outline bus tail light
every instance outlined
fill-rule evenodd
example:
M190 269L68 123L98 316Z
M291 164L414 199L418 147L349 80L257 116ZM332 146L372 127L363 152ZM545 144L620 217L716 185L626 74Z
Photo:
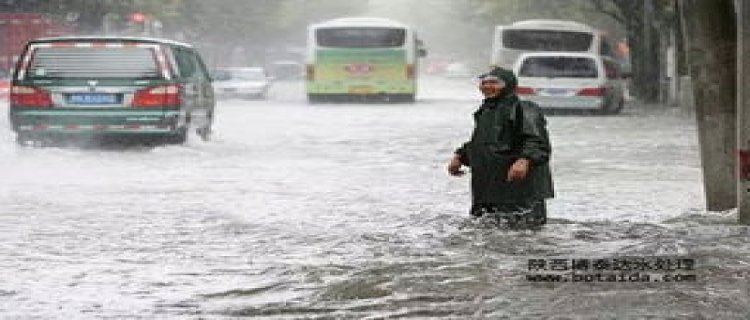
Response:
M308 81L313 81L315 77L315 69L314 65L307 65L306 70L306 76Z
M50 108L53 104L51 94L47 91L36 87L28 86L12 86L10 92L10 99L11 105L20 106L42 108Z
M406 75L407 79L413 79L415 78L416 70L415 65L413 64L408 64L406 67Z
M518 95L535 95L536 93L534 88L530 87L526 87L518 86L517 88L516 86L515 93Z
M149 87L139 90L135 93L132 104L133 107L154 107L175 106L179 106L181 101L180 97L181 89L180 85L168 85L164 86Z
M577 95L580 96L597 96L602 97L600 96L605 96L608 90L604 87L596 87L594 88L585 88L578 91Z

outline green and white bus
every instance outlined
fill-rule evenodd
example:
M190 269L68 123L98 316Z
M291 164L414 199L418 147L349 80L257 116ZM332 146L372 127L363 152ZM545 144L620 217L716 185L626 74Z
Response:
M310 102L343 101L360 100L358 101L379 100L391 102L414 102L417 89L417 73L418 57L427 55L414 31L410 26L392 20L380 18L355 17L335 19L308 26L307 55L307 75L306 90Z

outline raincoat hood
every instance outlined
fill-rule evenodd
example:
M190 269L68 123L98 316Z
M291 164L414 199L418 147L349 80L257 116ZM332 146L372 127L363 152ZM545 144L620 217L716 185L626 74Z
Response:
M518 80L512 71L500 67L496 67L487 73L480 75L479 78L481 79L485 77L492 76L499 78L505 82L505 87L500 94L499 98L503 98L511 96L515 96L515 90L518 84Z

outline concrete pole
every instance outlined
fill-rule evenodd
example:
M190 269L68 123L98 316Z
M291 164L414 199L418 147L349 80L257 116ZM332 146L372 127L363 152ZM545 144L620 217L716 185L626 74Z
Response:
M740 224L750 225L750 20L750 5L743 0L735 1L738 28L737 31L738 37L737 57L738 75L737 96L738 100L737 125L737 147L739 159L737 169L739 178L737 186L738 214Z
M737 208L737 176L736 172L737 154L737 57L737 27L735 6L732 0L684 0L679 4L685 27L684 37L689 51L688 62L693 88L697 123L707 207L708 211L721 211Z

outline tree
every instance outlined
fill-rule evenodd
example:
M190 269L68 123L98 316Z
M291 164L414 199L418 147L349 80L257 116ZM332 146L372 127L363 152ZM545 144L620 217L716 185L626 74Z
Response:
M655 102L659 100L661 83L665 56L660 48L666 40L662 35L668 35L676 30L676 11L672 0L589 0L595 10L610 16L616 21L624 25L627 32L627 41L630 47L633 78L633 93L644 101L649 102Z
M89 34L93 34L102 29L104 15L108 13L113 14L126 16L133 4L133 0L123 0L119 1L111 0L100 0L94 1L88 0L7 0L0 4L0 12L28 12L43 13L61 20L69 20L76 28L76 33Z

